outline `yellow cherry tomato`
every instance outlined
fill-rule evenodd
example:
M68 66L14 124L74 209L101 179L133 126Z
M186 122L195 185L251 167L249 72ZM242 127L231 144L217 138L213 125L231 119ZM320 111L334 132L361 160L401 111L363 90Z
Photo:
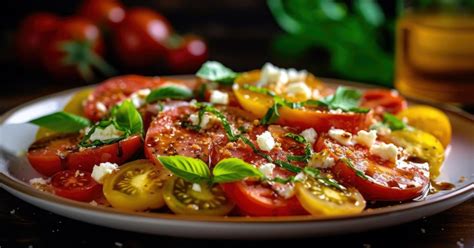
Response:
M313 215L328 216L332 216L354 214L362 212L366 206L366 202L360 193L354 188L347 188L343 190L327 186L312 177L309 177L302 182L296 182L295 189L296 195L303 208Z
M411 106L401 112L397 116L400 118L406 118L409 125L424 131L431 134L437 138L441 142L445 148L450 144L451 138L452 128L449 119L446 114L439 110L435 108L429 106L419 105Z
M162 191L164 183L170 177L170 173L163 168L155 165L148 160L137 160L125 164L119 167L119 169L113 173L105 177L104 181L103 190L104 195L108 202L115 208L133 211L143 211L149 209L154 209L161 208L165 203L163 197Z

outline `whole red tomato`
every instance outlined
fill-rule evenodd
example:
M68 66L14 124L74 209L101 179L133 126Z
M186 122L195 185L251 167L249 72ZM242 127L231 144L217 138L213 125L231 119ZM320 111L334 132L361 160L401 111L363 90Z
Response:
M38 12L30 15L22 21L19 27L19 30L16 36L16 51L19 59L22 63L26 65L38 67L40 64L40 53L44 44L47 39L55 29L59 23L59 19L56 15L49 13L42 12Z
M184 37L183 36L183 40L179 46L175 48L169 49L167 56L167 63L171 71L178 73L192 73L196 71L208 58L208 49L206 43L199 37L193 35L189 35Z
M103 39L98 27L90 21L81 17L70 17L62 21L58 26L55 32L52 34L42 52L42 62L47 71L56 78L61 79L68 79L81 77L86 80L90 80L93 76L93 68L97 69L105 74L109 74L113 73L112 69L105 62L101 56L104 51Z
M79 15L89 19L101 28L105 28L110 29L114 27L119 23L125 18L125 10L123 6L120 1L114 0L85 0L80 7L78 13Z
M172 29L167 19L158 13L152 10L144 8L134 8L127 11L125 19L120 23L115 31L115 38L114 38L116 54L123 65L137 68L148 67L157 63L164 59L166 52L166 44L171 33L172 33Z

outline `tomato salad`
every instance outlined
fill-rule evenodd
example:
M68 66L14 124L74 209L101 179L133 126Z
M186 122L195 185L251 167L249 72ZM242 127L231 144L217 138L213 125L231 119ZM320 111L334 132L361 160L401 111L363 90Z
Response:
M434 109L425 119L426 107L407 107L405 99L394 91L382 89L361 91L346 86L328 87L309 72L279 68L267 62L260 70L238 73L217 62L209 61L204 64L193 79L183 80L132 75L116 77L107 80L91 91L79 92L64 110L29 121L43 130L28 150L27 157L32 167L45 177L31 180L33 186L70 199L132 211L170 211L176 214L216 216L278 216L307 215L330 216L356 214L365 210L370 202L398 202L422 199L429 191L430 181L437 176L444 159L444 149L449 143L451 128L443 113ZM434 130L430 125L437 118L444 124Z

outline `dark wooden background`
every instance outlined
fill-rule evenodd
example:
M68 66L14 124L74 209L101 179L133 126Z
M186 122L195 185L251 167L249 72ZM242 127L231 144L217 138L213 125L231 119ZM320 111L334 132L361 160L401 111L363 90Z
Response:
M116 230L83 223L58 216L21 201L0 189L0 248L15 247L146 247L216 246L229 247L296 246L295 242L305 242L304 246L357 247L474 247L474 199L442 213L403 225L362 233L313 239L274 241L229 241L195 240L147 235ZM127 6L144 5L157 9L170 19L177 31L195 33L205 37L209 43L211 59L220 61L239 71L259 68L264 62L271 61L279 65L307 69L319 76L339 77L329 72L325 60L325 54L309 54L304 59L297 61L289 61L274 56L270 50L271 40L281 32L266 7L266 1L242 0L238 1L224 0L204 0L196 1L188 0L134 1L125 1ZM33 11L42 10L52 11L66 15L72 13L79 1L27 0L3 1L0 10L0 67L2 73L0 79L0 114L15 106L38 97L84 84L80 82L57 82L40 72L29 71L17 64L11 48L13 34L18 21L24 16ZM169 74L164 70L156 67L156 71L147 71L146 74ZM132 73L133 71L122 70L121 73Z

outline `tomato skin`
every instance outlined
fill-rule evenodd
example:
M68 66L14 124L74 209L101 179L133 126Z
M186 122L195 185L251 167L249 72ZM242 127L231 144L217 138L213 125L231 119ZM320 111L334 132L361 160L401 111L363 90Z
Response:
M169 49L167 53L167 62L168 66L172 72L177 73L193 73L197 71L203 63L207 61L208 57L208 49L206 43L200 37L189 35L182 38L185 40L177 48Z
M385 112L389 112L390 113L395 114L407 108L407 103L405 99L397 93L393 91L389 90L381 89L372 89L370 90L366 90L363 95L361 101L361 106L374 109L376 114L381 115Z
M66 198L78 201L88 202L93 200L99 197L101 193L102 186L96 182L92 178L89 172L69 170L65 170L57 173L52 177L51 182L55 194Z
M87 148L81 151L75 152L68 155L66 159L66 163L69 170L79 170L83 171L92 172L93 166L99 164L103 162L109 162L113 163L122 164L133 157L143 146L143 142L141 137L137 135L128 138L120 141L116 143L111 144L93 148Z
M366 200L389 201L402 201L412 199L420 195L429 183L428 168L424 168L408 161L405 167L399 167L392 162L385 161L381 161L371 156L367 148L358 146L354 147L343 146L333 141L325 135L322 135L315 145L315 151L321 151L327 149L332 157L335 159L336 163L331 169L337 180L342 182L347 185L354 186L363 195ZM368 178L363 178L357 175L354 169L350 168L346 163L340 160L341 157L345 157L352 161L355 167L365 167L362 171ZM399 187L399 182L408 184L403 188ZM374 178L372 174L378 174ZM416 181L419 185L415 186Z
M54 31L59 23L59 17L51 13L43 12L39 12L30 15L21 22L18 33L16 35L16 51L19 59L23 64L34 67L38 67L40 64L40 57L42 49L45 44L45 42Z
M79 8L78 15L82 16L89 19L102 28L106 27L110 29L118 25L125 17L125 10L123 6L120 1L114 0L99 0L101 1L93 0L85 0Z
M46 70L53 76L58 79L76 79L81 77L79 70L77 65L66 65L63 61L68 55L65 51L61 50L61 45L65 42L87 42L91 45L87 49L100 56L104 54L104 46L102 36L97 26L87 19L80 17L70 17L61 21L57 28L48 40L42 52L41 61Z
M119 24L115 30L115 51L122 64L128 67L140 68L147 67L158 63L165 58L166 50L165 44L172 32L172 28L167 19L158 13L150 9L142 8L132 8L127 11L125 19Z
M296 197L293 197L287 200L274 195L275 193L259 184L255 185L248 184L245 182L236 182L221 184L222 188L230 199L234 201L241 211L246 214L252 216L280 216L303 215L307 215L308 213L301 205Z

